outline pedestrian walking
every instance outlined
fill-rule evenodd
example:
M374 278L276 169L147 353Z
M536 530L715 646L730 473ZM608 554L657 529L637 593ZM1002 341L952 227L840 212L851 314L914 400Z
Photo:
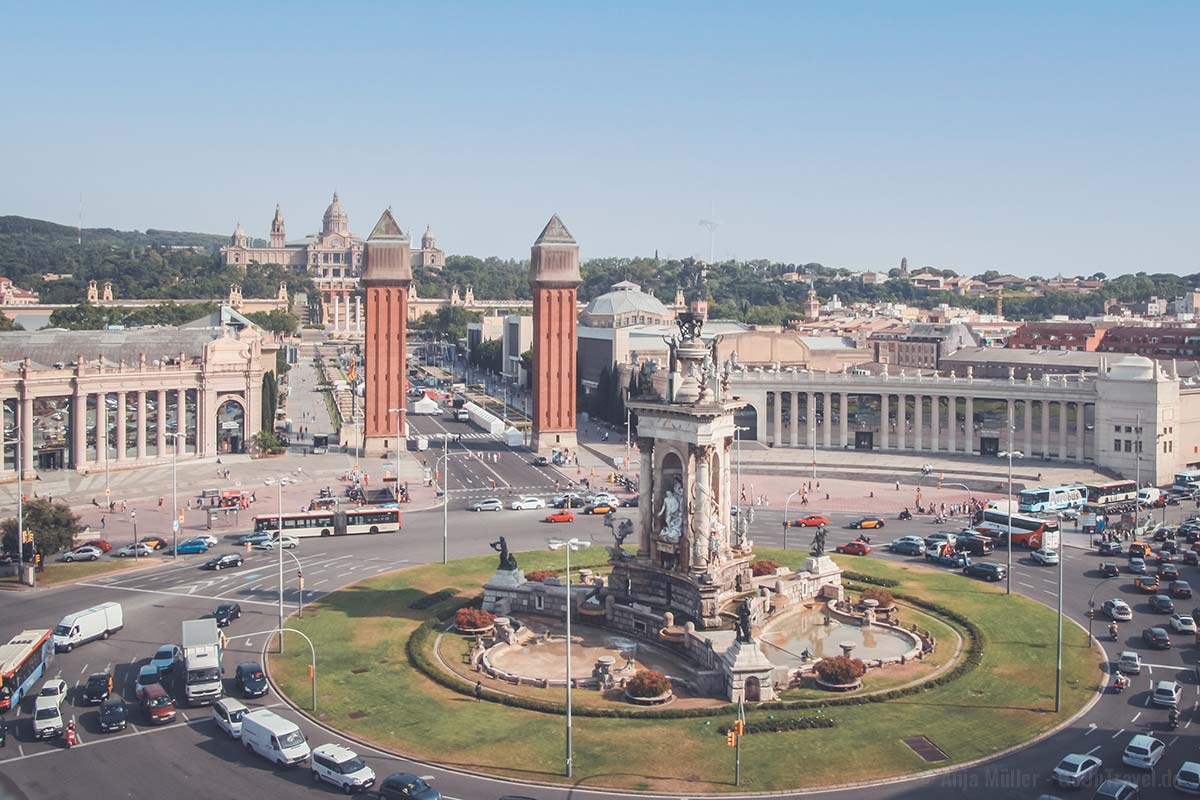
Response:
M482 687L481 682L477 681L474 687L474 697L476 702L481 701L482 695Z
M898 480L896 480L895 483L895 489L896 491L900 491L900 484Z
M158 499L158 509L162 509L164 505L164 498L160 496Z
M106 517L102 515L101 520L101 528L103 531L106 527Z

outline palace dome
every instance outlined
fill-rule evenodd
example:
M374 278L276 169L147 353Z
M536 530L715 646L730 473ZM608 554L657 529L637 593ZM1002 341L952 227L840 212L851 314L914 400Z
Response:
M338 195L335 190L331 203L324 212L322 233L336 233L349 236L348 216L341 204Z

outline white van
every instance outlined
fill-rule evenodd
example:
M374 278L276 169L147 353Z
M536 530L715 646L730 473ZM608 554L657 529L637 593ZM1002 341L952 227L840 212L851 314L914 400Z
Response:
M106 602L91 608L65 616L54 630L53 637L56 650L68 652L75 647L97 639L106 639L112 634L123 628L123 611L121 605L115 602Z
M423 437L419 437L416 441L416 451L425 451L429 449L429 442L428 438Z
M217 727L235 739L240 738L242 727L242 719L249 709L237 699L226 697L213 704L212 718Z
M1158 503L1163 494L1160 489L1151 487L1146 487L1138 490L1137 495L1137 500L1140 505L1145 506L1150 506Z
M302 733L296 724L266 709L259 709L243 714L240 735L241 740L248 751L256 753L279 766L293 766L309 759L310 749Z

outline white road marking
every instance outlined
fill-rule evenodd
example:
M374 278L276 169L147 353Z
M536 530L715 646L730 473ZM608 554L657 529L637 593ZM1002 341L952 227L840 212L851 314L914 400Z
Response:
M1180 737L1178 736L1173 737L1170 741L1166 743L1167 748L1168 747L1172 745L1178 741Z
M1098 745L1097 746L1088 751L1087 751L1086 755L1091 755L1095 754L1098 750L1100 750L1102 746Z
M146 593L176 597L190 597L198 599L220 600L225 599L219 596L175 592L134 587L116 586L98 586L97 584L80 582L74 585L95 588L105 588L142 593ZM255 604L275 607L277 603L245 599L239 602L250 604ZM136 663L137 659L133 659L130 663Z
M1092 723L1088 725L1088 730L1084 734L1085 737L1089 735L1094 732L1097 728L1097 723Z
M324 584L329 582L329 579L324 579L322 580L317 582L313 584L314 587L317 586Z
M89 664L85 664L80 671L81 676L82 675L87 674L88 666L90 666Z
M1034 589L1035 587L1031 584L1022 581L1018 581L1019 585L1023 586L1030 589Z
M1122 735L1125 731L1124 727L1112 735L1111 739L1115 739Z
M1137 712L1133 717L1131 720L1131 723L1136 723L1136 722L1143 712Z

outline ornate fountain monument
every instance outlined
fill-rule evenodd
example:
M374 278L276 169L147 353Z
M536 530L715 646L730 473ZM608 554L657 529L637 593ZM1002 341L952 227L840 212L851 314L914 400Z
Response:
M729 393L730 375L739 368L735 352L724 365L718 365L717 342L705 343L701 336L703 317L686 312L677 318L679 333L667 339L670 355L666 397L653 394L650 381L639 382L639 393L626 406L637 415L640 458L639 520L608 521L617 544L610 548L612 571L606 582L572 586L569 599L565 587L526 582L514 563L506 565L504 549L498 571L485 586L484 607L497 613L561 614L569 604L574 615L671 649L695 668L688 680L699 693L753 701L774 699L776 685L789 685L790 669L767 658L755 633L779 612L791 613L810 600L841 599L841 571L818 545L803 570L755 579L750 568L753 555L747 527L733 516L731 479L736 410L745 404ZM632 555L619 546L636 531L638 548Z

